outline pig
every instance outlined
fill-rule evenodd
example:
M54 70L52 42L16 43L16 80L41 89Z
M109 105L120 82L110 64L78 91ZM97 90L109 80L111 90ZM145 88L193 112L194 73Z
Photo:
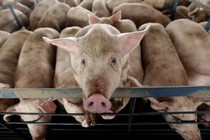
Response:
M107 0L106 4L108 9L109 9L110 12L112 12L114 8L120 5L120 4L127 3L139 3L143 1L141 0Z
M177 6L175 13L175 15L174 19L178 19L185 18L190 19L193 17L189 16L190 11L189 8L188 8L185 6L180 5L182 6Z
M52 88L53 82L54 73L55 57L55 46L50 46L52 45L43 41L42 36L46 36L50 38L55 38L59 37L59 32L52 28L47 27L43 28L39 28L34 31L26 40L23 45L19 58L14 78L14 88ZM18 112L51 113L55 113L57 105L54 103L54 99L49 98L49 99L36 99L21 98L19 103L9 107L6 111L9 112ZM45 139L46 133L47 125L41 124L27 124L28 128L33 140ZM53 116L47 115L37 115L33 116L29 115L19 115L23 121L46 122L50 122ZM9 122L11 115L7 114L8 115L4 115L4 120Z
M11 3L7 1L5 1L2 3L2 7L5 8L7 8L9 5L13 8L18 10L25 14L27 18L29 18L32 10L28 7L24 5L19 2L13 2Z
M111 14L109 10L107 9L106 2L108 0L94 0L92 7L92 11L96 16L101 17L109 17Z
M197 4L191 3L188 7L188 9L191 11L187 14L191 17L192 20L196 22L200 22L205 21L209 19L209 15L206 10L201 7L196 5ZM204 5L209 6L210 6L210 0L198 0L198 2Z
M75 26L84 27L88 25L88 16L89 14L93 14L92 12L80 6L76 6L78 7L71 7L67 13L66 19L67 17L67 22L68 26Z
M92 11L92 7L94 0L83 0L77 5L80 6L90 11Z
M18 61L19 55L23 46L24 42L27 38L32 32L25 29L23 29L10 34L10 33L5 32L1 31L1 32L3 36L8 38L2 46L2 47L0 50L0 67L1 65L0 74L0 88L14 88L14 76L16 68ZM0 99L0 112L5 112L7 108L19 102L19 99L9 99L4 98Z
M13 9L14 12L18 18L19 19L15 19L15 18L10 9L4 9L0 11L0 30L9 32L11 33L20 29L23 27L27 27L28 25L28 21L29 23L28 19L25 14L20 11L16 9Z
M6 87L14 88L14 77L17 65L19 58L20 53L22 49L22 47L24 43L27 38L32 32L28 30L24 29L17 31L10 34L10 35L3 45L2 46L0 50L0 67L1 65L0 74L0 82L1 84L5 84L5 88Z
M179 56L186 70L188 78L189 84L191 86L209 86L210 82L209 73L209 69L208 62L209 57L208 53L210 41L209 33L205 31L205 29L197 23L193 21L185 19L180 19L175 21L174 21L166 27L166 29L172 40L175 46ZM199 115L202 116L200 120L207 118L208 115ZM208 100L203 103L210 102L209 98ZM183 41L183 37L184 39L186 41ZM207 110L209 109L205 107Z
M1 47L4 43L9 37L11 34L8 32L4 31L0 31L0 49Z
M143 85L147 85L151 87L154 86L187 86L189 85L186 72L173 43L170 38L165 29L164 26L158 23L147 23L142 25L139 29L144 28L150 24L150 28L149 30L140 43L141 47L142 55L142 60L144 72ZM197 107L203 102L192 97L182 96L181 97L175 96L170 97L148 97L146 98L150 103L151 108L155 111L162 112L179 112L196 111ZM201 140L200 131L198 127L197 124L181 124L171 123L168 125L172 128L186 140ZM162 115L166 122L194 121L197 121L197 114L164 114Z
M47 9L47 10L43 15L38 24L38 27L50 27L55 29L60 32L60 31L66 27L66 15L68 11L70 8L67 4L59 2L60 3L57 3Z
M29 29L33 31L38 28L38 24L43 15L49 7L54 5L55 4L59 2L56 0L43 0L39 2L38 2L33 10L30 15L29 20ZM35 0L34 1L35 3Z
M210 39L209 35L202 26L195 22L187 19L180 19L175 21L174 21L165 28L170 36L170 37L173 42L176 49L185 69L186 70L189 83L189 85L195 86L204 85L209 85L210 83L209 74L208 70L209 71L208 63L210 58L208 54L208 48L210 43Z
M62 1L71 7L75 7L81 2L78 0L64 0Z
M144 0L145 3L152 6L157 9L159 10L170 9L174 3L174 0ZM190 2L187 0L179 0L178 3L178 5L184 6L188 6Z
M121 33L114 27L110 25L106 24L92 24L83 28L76 33L75 37L71 37L54 39L50 39L46 37L42 37L45 41L52 44L65 50L71 54L71 65L74 72L74 77L84 94L83 106L85 110L89 111L91 113L105 113L110 109L112 105L109 100L112 96L114 92L118 87L122 85L121 74L127 67L128 58L130 53L137 47L143 37L146 33L149 27L147 27L143 30L129 33Z
M143 24L149 22L159 23L163 25L165 27L169 23L171 22L170 18L165 15L164 15L159 11L151 6L148 5L144 3L124 3L114 8L112 13L117 13L115 12L121 11L122 17L122 19L129 19L133 21L136 25L137 29L138 28ZM150 13L149 17L148 14L148 13Z

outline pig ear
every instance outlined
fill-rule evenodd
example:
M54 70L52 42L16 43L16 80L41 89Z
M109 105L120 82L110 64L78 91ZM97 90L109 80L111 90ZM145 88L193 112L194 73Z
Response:
M73 37L63 38L52 39L45 37L43 37L43 40L48 43L50 43L57 46L58 47L63 49L67 51L68 52L72 53L72 54L77 50L78 42L78 38Z
M147 25L145 29L142 31L138 31L126 33L123 33L117 36L118 41L120 46L122 46L122 50L124 54L124 55L128 54L138 46L144 36L147 32L150 27L150 25Z
M89 24L101 23L99 22L101 21L100 18L98 16L91 14L89 14L88 16L89 18L89 22L88 20Z
M111 20L112 19L114 23L119 21L120 19L121 21L121 10L111 16Z
M6 112L18 112L16 108L18 104L14 105L13 105L7 108ZM13 114L5 114L3 117L4 121L6 121L7 122L11 120L11 118L10 120L11 116L15 115Z
M159 112L166 112L166 109L168 105L168 102L164 101L160 101L157 99L153 97L148 97L149 101L150 99L151 104L151 108Z

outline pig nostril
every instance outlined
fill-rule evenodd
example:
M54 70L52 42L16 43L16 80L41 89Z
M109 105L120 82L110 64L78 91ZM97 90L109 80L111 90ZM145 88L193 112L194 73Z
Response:
M101 106L104 107L106 107L106 103L105 102L101 102Z
M89 106L93 106L94 102L90 102L89 105Z

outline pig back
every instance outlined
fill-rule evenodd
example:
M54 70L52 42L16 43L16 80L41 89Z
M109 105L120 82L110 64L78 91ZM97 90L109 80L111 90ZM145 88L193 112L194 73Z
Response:
M166 15L164 15L159 11L151 6L144 3L124 3L114 8L112 13L117 13L115 12L121 11L122 13L122 19L129 19L133 21L136 25L138 29L142 24L150 22L159 23L163 25L163 26L167 26L171 21Z
M14 75L18 61L21 50L24 43L24 42L27 38L32 32L24 29L25 30L20 30L13 33L10 36L7 40L2 46L0 50L0 67L1 65L0 74L0 83L8 84L10 87L14 87Z
M11 9L4 9L0 11L0 29L4 31L11 32L17 31L17 30L21 28L20 26L27 26L29 22L29 21L25 14L20 11L16 9L13 9L13 10L15 14L18 18L18 20L20 23L20 25L19 25L15 19L15 18L11 11L9 10Z
M197 23L193 21L186 19L180 19L170 23L166 28L167 31L176 48L177 51L182 62L185 67L186 71L188 72L192 71L205 74L209 74L209 70L208 66L210 59L209 55L210 49L210 39L209 35L204 29L204 28Z
M145 74L144 75L143 83L144 85L157 86L175 86L188 85L186 73L184 68L179 57L173 44L165 30L165 29L161 24L157 23L147 23L150 24L150 28L148 32L142 40L141 45L142 57L142 61ZM144 24L146 25L142 25L139 29L143 27L148 24Z
M5 31L0 31L0 49L1 47L8 38L10 35L10 33Z
M46 36L50 38L55 38L59 37L59 33L54 29L46 27L47 28L39 28L34 31L27 39L25 42L21 51L17 67L15 75L15 87L20 87L41 88L47 88L52 87L52 84L54 75L55 55L56 48L53 46L44 42L42 38L44 36Z

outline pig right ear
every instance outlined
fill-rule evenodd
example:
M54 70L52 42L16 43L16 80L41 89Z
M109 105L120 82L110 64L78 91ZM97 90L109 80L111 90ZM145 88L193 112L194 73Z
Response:
M152 97L148 97L149 101L150 99L151 104L151 108L159 112L166 112L167 110L168 102L166 101L160 101L156 98Z
M124 33L117 35L117 39L119 43L119 44L122 48L122 51L124 55L128 54L134 50L138 45L141 41L144 36L148 31L150 27L150 25L147 25L144 30L132 32L126 33Z
M56 46L65 50L70 53L75 54L73 53L77 50L78 42L78 38L73 37L63 38L52 39L45 37L43 37L43 40L48 43L50 43Z

